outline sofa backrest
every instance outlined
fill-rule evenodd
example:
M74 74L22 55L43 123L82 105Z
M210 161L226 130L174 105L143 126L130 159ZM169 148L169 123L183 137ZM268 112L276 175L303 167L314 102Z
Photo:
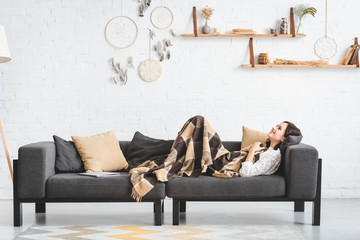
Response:
M241 142L239 141L222 141L223 144L226 149L230 151L239 151L241 148ZM126 154L127 148L130 142L131 141L119 141L120 147L125 156Z

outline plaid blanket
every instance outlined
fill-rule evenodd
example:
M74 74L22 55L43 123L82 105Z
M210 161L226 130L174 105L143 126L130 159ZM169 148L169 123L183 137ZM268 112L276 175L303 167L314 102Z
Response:
M184 175L191 177L196 177L202 174L211 175L217 177L227 178L239 176L239 172L242 162L247 158L247 152L235 151L231 152L224 148L219 136L210 125L208 121L203 116L196 116L189 119L184 125L173 143L170 153L165 157L149 160L145 162L137 167L130 170L130 179L133 185L132 196L138 202L152 189L157 181L166 182L176 177L181 177ZM259 156L265 149L255 153L254 157L254 161L258 160Z

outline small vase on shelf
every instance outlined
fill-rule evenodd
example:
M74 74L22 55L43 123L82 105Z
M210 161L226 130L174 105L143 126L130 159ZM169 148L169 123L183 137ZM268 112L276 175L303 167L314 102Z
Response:
M206 21L204 26L202 28L202 33L205 34L210 34L211 32L211 27L208 26L207 21Z
M298 23L297 30L296 29L296 34L304 34L303 23L302 25L301 18Z

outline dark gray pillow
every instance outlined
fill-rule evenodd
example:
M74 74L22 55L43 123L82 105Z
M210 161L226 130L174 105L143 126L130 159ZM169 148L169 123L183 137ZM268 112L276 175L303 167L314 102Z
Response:
M71 141L67 141L55 135L53 135L54 143L55 141L56 153L55 168L56 172L61 172L68 173L75 172L73 173L81 172L85 172L84 166L81 158L76 148L75 144Z
M286 148L292 145L295 145L300 143L302 139L302 135L297 136L291 135L290 135L281 143L280 148L281 153L282 153L286 154L285 153Z
M129 144L126 153L126 159L129 164L129 169L133 168L145 162L145 161L168 155L170 153L171 147L173 143L173 140L164 140L151 138L144 135L139 132L136 132L133 137L133 138Z

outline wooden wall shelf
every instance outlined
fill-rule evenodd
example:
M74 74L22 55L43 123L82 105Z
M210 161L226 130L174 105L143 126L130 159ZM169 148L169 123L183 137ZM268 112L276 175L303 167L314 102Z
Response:
M254 51L253 42L253 38L260 37L285 38L303 38L307 36L304 34L295 34L294 9L290 7L290 34L199 34L197 27L197 19L196 8L194 5L193 10L193 34L182 34L181 37L204 37L202 38L209 37L245 37L249 38L250 64L243 64L242 67L245 68L359 68L359 54L357 57L354 65L333 65L319 66L297 65L281 65L269 64L265 65L255 64ZM355 43L353 44L358 44L358 40L359 39L355 38Z
M185 37L267 37L286 38L290 38L295 37L291 34L197 34L197 36L194 34L183 34L180 36ZM300 35L295 35L296 38L302 38L307 36L303 34L298 34Z
M243 64L242 67L244 68L357 68L357 65L335 65L317 66L298 65L294 65L286 64L288 65L272 64L268 64L264 65L260 64L255 64L254 67L250 64Z

